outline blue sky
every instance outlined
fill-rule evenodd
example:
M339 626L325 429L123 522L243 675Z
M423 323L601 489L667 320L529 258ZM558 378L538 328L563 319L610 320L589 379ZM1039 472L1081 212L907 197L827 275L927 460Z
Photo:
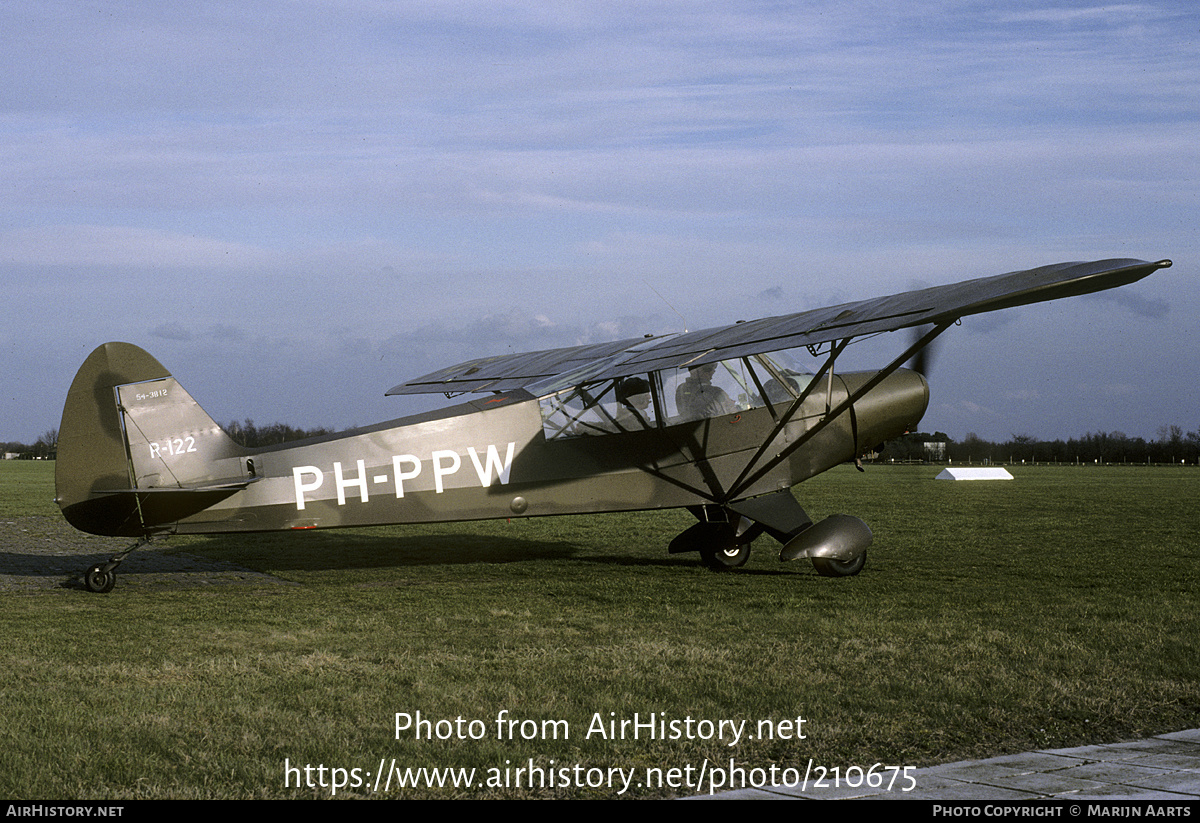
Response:
M970 319L948 332L938 353L925 429L1003 440L1014 434L1064 438L1101 430L1151 438L1166 423L1196 431L1200 326L1196 279L1200 250L1200 12L1189 2L1088 3L390 2L368 0L182 4L55 1L0 4L0 278L5 286L0 333L0 440L32 440L56 426L73 372L96 344L118 339L142 345L164 363L215 418L342 428L403 415L413 407L382 392L400 381L470 357L710 326L1069 260L1172 257L1176 266L1122 291ZM860 348L858 367L880 365L887 339Z

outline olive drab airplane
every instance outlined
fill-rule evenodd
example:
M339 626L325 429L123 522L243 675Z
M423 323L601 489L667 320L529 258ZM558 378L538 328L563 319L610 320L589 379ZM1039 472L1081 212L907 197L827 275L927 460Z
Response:
M873 534L861 519L836 514L814 524L791 492L793 486L915 428L926 410L930 391L920 368L902 368L961 317L1127 285L1172 264L1123 259L1060 264L701 331L477 359L403 383L386 394L480 395L452 407L331 435L260 448L244 448L233 441L156 359L130 343L104 343L87 358L69 389L59 433L55 499L70 524L92 534L138 538L130 548L85 571L85 588L101 593L113 589L116 569L129 553L160 535L273 531L678 508L687 508L698 521L671 541L669 552L696 552L711 568L734 568L746 563L752 541L765 533L781 544L780 560L809 558L820 575L847 576L862 570ZM838 372L837 358L853 340L902 329L914 329L914 337L897 357L877 372ZM809 371L797 365L803 354L818 366Z

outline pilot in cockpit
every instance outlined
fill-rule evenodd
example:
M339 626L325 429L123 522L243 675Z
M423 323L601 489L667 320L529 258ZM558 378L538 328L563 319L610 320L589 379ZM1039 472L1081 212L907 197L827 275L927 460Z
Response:
M714 362L689 368L689 376L676 387L675 398L678 412L682 419L708 418L736 412L737 406L723 389L711 383L719 363Z

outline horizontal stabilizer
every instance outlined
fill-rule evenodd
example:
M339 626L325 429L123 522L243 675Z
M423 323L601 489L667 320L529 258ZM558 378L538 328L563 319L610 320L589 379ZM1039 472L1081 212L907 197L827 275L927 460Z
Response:
M144 534L165 530L157 524L167 525L200 512L234 494L249 485L249 480L198 487L162 487L95 491L93 499L73 505L69 514L73 522L85 523L92 533L120 535Z

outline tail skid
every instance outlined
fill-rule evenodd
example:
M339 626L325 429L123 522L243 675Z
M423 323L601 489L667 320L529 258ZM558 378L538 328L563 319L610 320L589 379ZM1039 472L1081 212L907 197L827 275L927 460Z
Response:
M56 499L67 520L79 530L101 535L143 537L169 530L175 521L201 510L247 486L254 479L253 464L246 459L247 450L237 445L154 357L134 345L108 342L95 350L79 370L67 396L60 432L56 476Z

